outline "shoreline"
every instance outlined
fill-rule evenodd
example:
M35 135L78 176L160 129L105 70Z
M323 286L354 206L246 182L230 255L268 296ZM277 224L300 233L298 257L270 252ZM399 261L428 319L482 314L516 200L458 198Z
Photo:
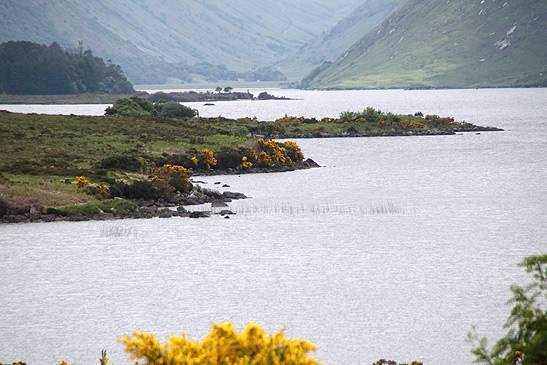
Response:
M224 101L247 100L290 100L289 98L283 97L278 97L270 94L265 91L259 92L256 96L248 91L244 92L239 92L235 91L220 93L212 91L176 91L166 92L158 91L151 93L144 91L138 91L133 94L78 94L56 95L22 95L0 94L0 105L74 105L97 104L113 104L119 99L129 98L133 96L139 96L151 101L155 102L162 98L167 101L184 102L209 102Z
M126 212L120 212L112 211L108 212L102 211L92 215L85 215L81 213L69 216L60 214L53 210L43 214L33 207L26 214L8 215L0 217L0 224L35 223L69 221L73 222L88 221L97 221L131 219L169 218L175 217L194 218L207 218L213 215L218 215L228 218L234 214L226 203L236 200L249 198L244 193L227 191L221 193L214 189L197 187L201 182L195 181L195 186L191 193L186 196L178 194L167 199L153 200L142 200L132 201L136 204L132 209ZM321 167L316 162L308 158L302 162L289 166L273 166L266 168L231 169L221 170L211 170L207 172L200 172L190 176L193 178L201 176L219 176L258 173L271 173L286 172ZM208 204L212 205L211 210L189 211L183 206L195 206Z

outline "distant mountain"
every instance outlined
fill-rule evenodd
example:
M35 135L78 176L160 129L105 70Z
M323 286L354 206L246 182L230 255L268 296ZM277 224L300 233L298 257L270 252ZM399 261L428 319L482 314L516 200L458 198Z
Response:
M384 20L395 10L407 2L407 0L365 0L346 17L329 30L323 33L302 47L290 54L287 58L276 65L278 69L291 79L300 79L306 75L312 70L326 61L333 61L345 51L353 44L360 39Z
M92 0L51 0L46 2L38 0L5 0L0 3L0 42L19 40L48 44L57 42L64 47L76 47L80 40L98 56L121 65L132 83L162 83L169 78L200 81L208 78L223 77L230 71L242 72L253 71L272 65L334 25L360 4L363 0L276 0L255 2L246 0L219 1L215 0ZM197 68L191 66L202 65Z
M332 63L326 63L317 68L302 81L303 87L316 88L440 88L444 87L459 88L482 87L547 86L547 3L543 0L478 0L474 1L456 0L411 0L397 10L380 25L362 38Z

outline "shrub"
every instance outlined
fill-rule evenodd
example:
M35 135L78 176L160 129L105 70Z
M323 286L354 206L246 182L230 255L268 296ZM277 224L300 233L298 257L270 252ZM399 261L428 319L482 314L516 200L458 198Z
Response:
M283 144L287 152L288 157L294 162L299 162L303 160L304 156L300 148L296 143L291 141L288 141Z
M219 169L232 168L236 168L240 164L242 157L241 151L230 148L225 147L215 154L215 157L217 161L215 168Z
M183 105L177 102L168 102L164 103L156 103L155 105L158 115L168 118L191 118L196 116L197 112L193 109L189 107Z
M96 164L96 168L101 169L116 169L137 172L141 171L144 167L142 161L138 158L134 156L128 155L115 155L104 158Z
M165 344L157 340L155 335L142 332L135 332L131 335L119 339L125 346L125 350L132 360L142 359L148 365L170 364L174 365L191 364L293 364L311 365L320 364L315 359L307 357L307 353L318 349L315 345L305 340L285 338L283 331L277 332L271 337L261 328L255 324L249 324L241 334L237 333L230 322L223 324L214 324L209 335L201 341L189 340L186 335L178 336L171 336Z
M381 359L371 364L373 365L423 365L423 363L418 361L413 361L410 363L399 363L399 364L395 361L393 360L389 360Z
M160 167L151 166L150 173L156 175L150 181L155 183L160 192L167 193L173 191L177 191L184 194L190 192L192 185L189 180L189 170L182 166L166 164Z
M257 157L256 153L254 149L250 147L240 147L238 148L239 156L240 154L241 158L246 157L248 162L255 164L257 161Z
M154 200L159 199L167 195L168 191L165 191L165 188L159 184L152 181L136 181L130 184L127 184L123 182L120 182L115 185L110 187L110 190L113 197L119 197L129 199L135 199Z
M154 108L154 104L151 102L141 97L137 96L133 96L129 98L122 98L115 101L112 107L108 107L105 111L105 115L135 116L152 115L156 115L157 113Z
M496 342L492 349L487 349L487 338L479 339L474 329L468 336L468 341L477 344L472 352L476 357L476 362L492 364L519 364L526 365L547 364L547 255L543 255L526 257L519 265L525 268L526 272L532 273L535 281L524 287L512 285L513 298L507 302L514 305L504 327L509 329L507 334Z
M217 161L214 156L213 152L207 149L202 149L198 154L198 155L192 158L192 160L194 164L197 168L209 170L211 167L217 164Z
M316 127L313 131L313 135L316 137L322 136L320 134L325 132L325 127L321 125L321 126Z

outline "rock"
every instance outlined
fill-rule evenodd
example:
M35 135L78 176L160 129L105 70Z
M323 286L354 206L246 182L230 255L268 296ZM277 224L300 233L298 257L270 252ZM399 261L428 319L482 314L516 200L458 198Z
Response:
M28 218L23 215L8 215L7 218L8 222L11 223L20 223L27 222L28 220Z
M102 211L99 213L94 215L93 218L97 220L110 220L114 219L114 214L112 213L106 212L102 212Z
M221 210L219 214L222 216L229 215L234 215L235 213L230 210L226 209L225 210Z
M84 221L88 221L89 219L90 218L81 213L79 213L74 215L73 215L69 217L69 221L77 222Z
M227 191L222 193L222 197L230 199L245 199L248 197L242 193L232 192Z
M206 211L193 211L195 212L191 212L189 216L191 218L206 218L211 216L211 213Z
M216 200L211 203L212 207L212 208L227 207L228 207L228 204L221 200Z
M40 219L44 222L52 222L56 220L56 215L52 214L44 214L40 216Z
M223 195L217 190L204 188L203 190L202 188L202 193L207 196L215 198L219 198Z
M173 216L175 212L167 208L162 209L158 210L159 216L159 218L169 218L173 217Z
M29 211L29 217L31 221L34 221L39 219L40 217L40 213L35 207L31 207Z
M156 214L157 210L157 207L154 205L150 206L144 206L139 208L139 212L145 214L152 214L150 215Z
M227 188L231 186L229 185L225 184L221 186L224 188Z

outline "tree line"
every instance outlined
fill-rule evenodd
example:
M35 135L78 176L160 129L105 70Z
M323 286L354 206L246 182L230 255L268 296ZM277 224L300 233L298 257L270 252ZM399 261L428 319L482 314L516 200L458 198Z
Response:
M119 65L104 62L102 58L94 56L91 50L83 51L82 47L75 49L65 49L55 42L48 46L25 41L11 41L0 44L0 93L19 95L57 95L89 93L130 94L135 92L133 86L127 79Z

